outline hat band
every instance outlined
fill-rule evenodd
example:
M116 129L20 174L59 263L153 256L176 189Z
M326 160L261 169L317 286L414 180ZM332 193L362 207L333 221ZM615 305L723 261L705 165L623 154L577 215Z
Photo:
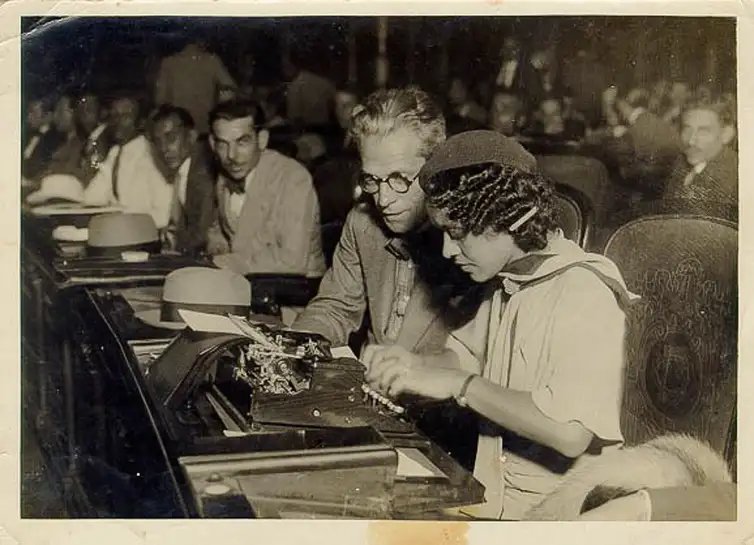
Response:
M131 244L116 246L95 246L87 245L86 250L87 257L115 257L120 258L122 252L127 251L145 251L151 254L156 254L161 252L161 244L159 240L136 244Z
M177 311L182 310L191 310L204 313L224 315L229 313L236 315L247 316L250 309L250 305L232 305L214 304L192 303L185 303L166 301L162 301L161 309L160 320L166 322L184 322Z

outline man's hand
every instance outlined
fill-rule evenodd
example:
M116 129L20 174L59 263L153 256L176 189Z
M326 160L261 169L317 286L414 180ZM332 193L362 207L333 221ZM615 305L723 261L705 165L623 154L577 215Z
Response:
M242 275L249 274L252 270L247 260L238 254L232 253L228 253L224 254L216 255L213 258L213 263L219 268L231 270Z

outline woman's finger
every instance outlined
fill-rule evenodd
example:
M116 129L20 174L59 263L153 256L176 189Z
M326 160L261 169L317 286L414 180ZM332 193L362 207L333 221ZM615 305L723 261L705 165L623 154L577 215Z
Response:
M412 392L411 386L412 380L410 373L406 373L400 375L393 380L390 385L386 393L389 397L394 398L403 393L407 393Z
M390 373L392 369L400 364L399 360L391 359L383 359L378 366L373 367L369 377L370 381L376 384L382 384L384 377L386 373Z
M379 379L380 388L383 392L387 392L392 384L399 376L407 374L410 371L402 361L393 359L394 360L387 360Z
M371 345L371 349L367 355L369 358L362 361L367 367L366 375L370 377L386 358L386 347L379 345Z

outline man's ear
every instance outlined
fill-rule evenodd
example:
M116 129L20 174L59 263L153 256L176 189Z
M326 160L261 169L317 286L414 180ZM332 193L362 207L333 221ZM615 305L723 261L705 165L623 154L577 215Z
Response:
M258 146L260 150L266 150L269 140L269 131L263 129L258 132Z
M198 137L198 135L196 129L192 128L189 132L189 142L192 147L196 142Z
M721 136L722 142L726 145L730 144L733 139L734 139L736 132L735 128L731 124L723 127Z
M213 152L215 152L216 144L215 140L212 134L210 133L208 137L209 145Z

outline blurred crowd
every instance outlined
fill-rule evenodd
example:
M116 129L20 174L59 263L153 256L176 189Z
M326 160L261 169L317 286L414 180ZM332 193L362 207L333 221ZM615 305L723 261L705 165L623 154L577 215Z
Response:
M234 78L220 58L199 41L187 41L183 49L161 60L151 97L123 91L103 93L83 86L51 96L26 97L27 112L22 145L24 190L39 199L60 197L49 180L66 176L81 183L72 197L88 205L118 204L128 210L150 213L174 250L186 252L233 253L234 237L245 201L226 200L219 180L228 180L229 195L253 193L251 174L259 186L259 164L270 164L271 178L300 181L280 203L274 191L258 190L256 204L271 214L289 212L288 218L303 216L305 226L321 226L324 259L328 261L345 218L359 194L360 156L349 136L350 119L364 97L351 87L339 87L326 77L306 69L293 53L283 62L281 82L255 82L253 57L240 64L244 71ZM582 49L569 58L560 58L554 45L526 52L520 39L510 35L502 40L496 71L470 79L451 75L445 92L435 97L444 107L448 135L486 127L518 139L527 147L547 143L600 159L612 172L626 197L619 206L660 197L699 199L737 205L737 176L735 94L717 89L713 82L694 87L687 82L660 79L648 87L616 87L592 50ZM269 257L287 262L286 271L319 275L325 266L317 242L282 240L295 230L291 219L280 224L281 234L249 244L267 248L293 247L308 257ZM246 272L271 266L246 260L235 265ZM249 127L236 126L239 119L252 119ZM208 233L223 233L214 243Z

